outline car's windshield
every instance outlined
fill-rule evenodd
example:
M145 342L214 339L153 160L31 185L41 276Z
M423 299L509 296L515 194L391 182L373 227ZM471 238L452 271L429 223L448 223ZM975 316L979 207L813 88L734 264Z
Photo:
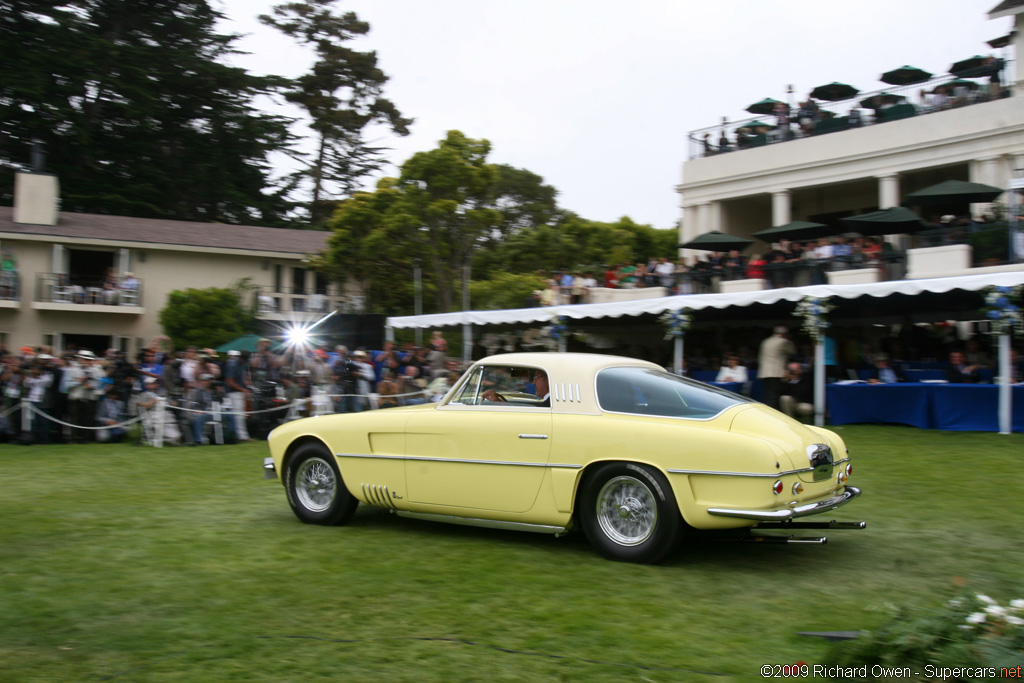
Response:
M711 418L734 405L751 401L742 396L686 378L648 368L634 367L619 367L602 370L597 377L597 395L601 408L606 411L647 415L699 419Z

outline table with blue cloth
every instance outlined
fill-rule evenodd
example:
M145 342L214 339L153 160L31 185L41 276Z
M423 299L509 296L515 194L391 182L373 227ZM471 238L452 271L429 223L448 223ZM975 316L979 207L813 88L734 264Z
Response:
M708 384L741 395L744 383L740 382L719 382L709 381Z
M833 384L827 386L826 391L831 425L859 423L886 423L905 424L921 428L960 431L999 431L998 405L999 386L990 384L945 384L913 382L896 384ZM1024 385L1013 385L1012 390L1012 429L1016 432L1024 432Z
M942 430L965 431L999 431L999 386L990 384L946 384L944 385L932 385L931 400L933 428ZM1024 385L1011 385L1012 398L1011 426L1014 432L1024 432Z
M931 427L931 414L928 390L935 385L923 383L877 384L857 383L853 384L831 384L826 387L827 403L830 415L830 424L837 425L856 423L888 423L905 424L926 429Z

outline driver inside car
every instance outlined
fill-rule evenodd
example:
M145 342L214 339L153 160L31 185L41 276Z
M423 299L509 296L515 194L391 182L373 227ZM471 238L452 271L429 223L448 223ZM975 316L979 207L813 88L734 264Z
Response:
M548 378L545 371L541 370L536 370L532 375L531 379L535 389L535 395L541 398L541 402L529 404L535 407L550 407L550 395ZM489 389L482 394L482 398L486 401L495 402L506 402L509 400L493 389Z

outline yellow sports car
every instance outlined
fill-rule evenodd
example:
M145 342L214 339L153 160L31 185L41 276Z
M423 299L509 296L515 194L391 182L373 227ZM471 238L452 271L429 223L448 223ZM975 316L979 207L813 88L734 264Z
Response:
M475 363L439 403L302 419L277 427L268 438L271 455L265 462L266 477L281 479L292 509L302 522L329 525L345 524L360 503L385 508L403 516L481 526L560 534L578 526L598 552L616 561L657 562L686 531L761 528L863 528L862 523L792 521L838 508L861 493L846 482L852 470L844 441L832 431L801 424L779 412L739 395L671 374L649 362L615 356L556 353L517 353L492 356Z

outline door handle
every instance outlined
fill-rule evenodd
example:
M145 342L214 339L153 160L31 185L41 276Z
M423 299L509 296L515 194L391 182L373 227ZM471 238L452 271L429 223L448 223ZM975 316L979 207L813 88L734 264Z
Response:
M548 438L548 435L544 434L519 434L517 438L524 439L537 439L544 440Z

